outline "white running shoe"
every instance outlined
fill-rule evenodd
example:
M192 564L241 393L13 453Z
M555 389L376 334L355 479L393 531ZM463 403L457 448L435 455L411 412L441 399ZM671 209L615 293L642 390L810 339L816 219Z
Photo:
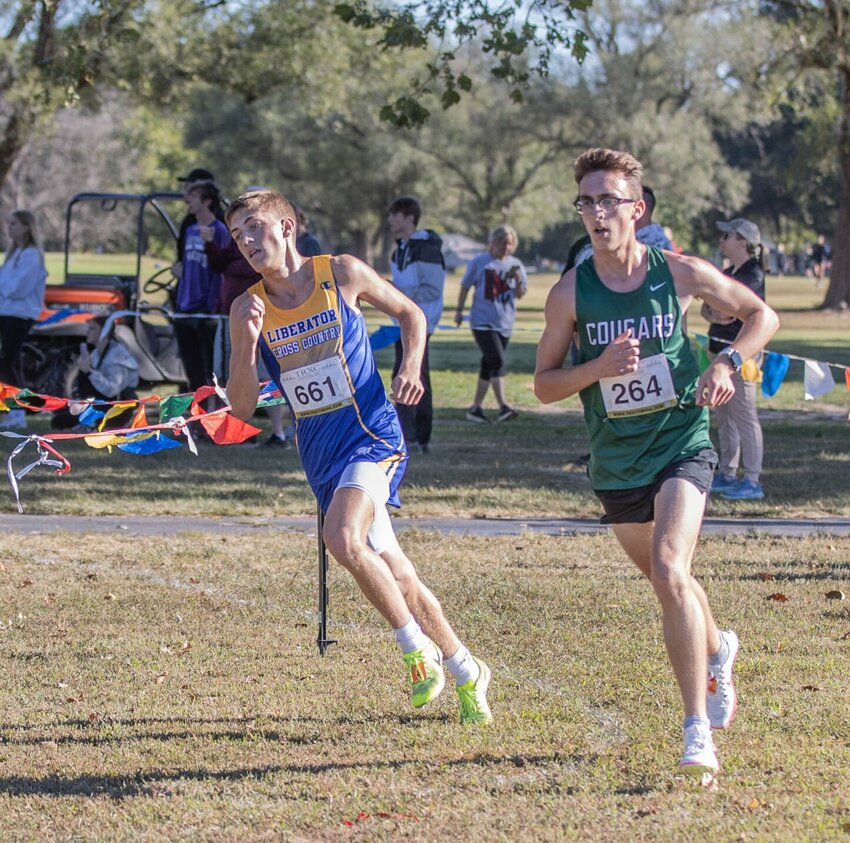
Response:
M717 773L719 766L710 728L701 724L695 724L684 729L684 753L678 764L680 772L690 775L701 776L708 774L712 776Z
M733 668L739 648L739 641L735 632L730 630L720 632L722 639L726 642L729 653L725 662L718 668L709 665L707 697L707 713L712 729L721 730L728 727L736 714L737 704L737 696L734 684Z

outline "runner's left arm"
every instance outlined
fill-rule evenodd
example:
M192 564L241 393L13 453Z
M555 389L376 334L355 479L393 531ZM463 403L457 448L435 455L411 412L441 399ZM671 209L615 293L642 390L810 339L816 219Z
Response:
M403 357L398 373L392 382L390 398L401 404L417 404L424 391L420 377L420 372L424 353L427 325L423 312L415 303L382 278L368 265L351 255L341 255L331 258L334 277L346 302L354 308L361 299L383 313L396 319L400 326Z
M740 354L742 361L751 358L767 345L779 326L779 320L775 312L746 286L728 277L706 261L688 256L668 255L668 262L676 285L677 295L688 302L693 298L699 298L716 311L739 319L743 324L732 346ZM716 358L700 378L697 389L697 403L709 406L715 406L727 403L734 393L731 377L732 369L722 358Z

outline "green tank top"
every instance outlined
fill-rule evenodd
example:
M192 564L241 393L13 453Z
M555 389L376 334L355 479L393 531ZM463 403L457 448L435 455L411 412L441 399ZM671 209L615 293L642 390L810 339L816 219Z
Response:
M608 344L628 329L640 342L641 369L619 378L605 378L580 392L591 441L590 479L593 489L605 490L634 488L652 483L671 462L689 457L710 446L708 410L694 404L699 368L682 325L682 313L666 258L658 248L647 247L648 270L642 286L626 294L612 291L601 282L591 259L579 264L576 277L576 314L580 364L600 356Z

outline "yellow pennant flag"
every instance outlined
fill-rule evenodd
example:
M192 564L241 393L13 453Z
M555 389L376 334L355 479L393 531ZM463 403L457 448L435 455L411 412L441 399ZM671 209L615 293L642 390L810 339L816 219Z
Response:
M134 401L127 403L119 403L110 407L99 423L98 430L102 431L109 420L119 415L128 409L135 407L138 402Z
M113 446L121 442L121 438L109 432L89 435L84 437L84 440L89 447L100 449Z
M753 358L752 358L745 361L741 370L741 374L744 380L749 382L760 383L762 379L762 373L760 368Z

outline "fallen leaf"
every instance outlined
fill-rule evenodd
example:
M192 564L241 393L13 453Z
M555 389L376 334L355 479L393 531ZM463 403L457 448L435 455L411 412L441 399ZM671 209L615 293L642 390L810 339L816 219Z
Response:
M845 600L845 595L842 591L838 590L831 590L825 594L826 599L833 600Z
M94 722L98 722L100 719L99 715L93 712L88 715L88 721L94 723Z
M776 602L788 602L789 598L783 593L778 592L770 595L765 599L772 600Z
M157 676L156 679L157 684L162 684L166 679L169 675L169 671L165 671Z
M846 640L850 639L850 630L849 630L840 636L838 640Z
M752 812L758 809L762 805L757 798L753 797L747 805L747 809Z
M776 649L776 653L781 653L784 649L784 644L785 643L781 642L777 645Z
M182 643L180 651L178 655L181 656L185 654L191 650L192 646L191 642L187 640Z
M823 688L812 684L807 685L802 686L802 690L814 691L818 692L823 690Z
M90 573L86 575L85 579L93 581L98 579L98 575L95 573Z
M648 816L657 814L657 808L654 806L647 806L636 811L636 818L642 818Z
M81 692L77 697L72 696L66 699L66 703L78 703L83 701L83 696Z
M775 581L775 575L768 572L760 572L758 575L761 580L765 582L771 581Z
M116 598L115 594L111 593L107 593L104 597L105 600L110 601L115 600Z
M30 579L24 579L18 586L19 589L21 589L32 586L34 582Z

